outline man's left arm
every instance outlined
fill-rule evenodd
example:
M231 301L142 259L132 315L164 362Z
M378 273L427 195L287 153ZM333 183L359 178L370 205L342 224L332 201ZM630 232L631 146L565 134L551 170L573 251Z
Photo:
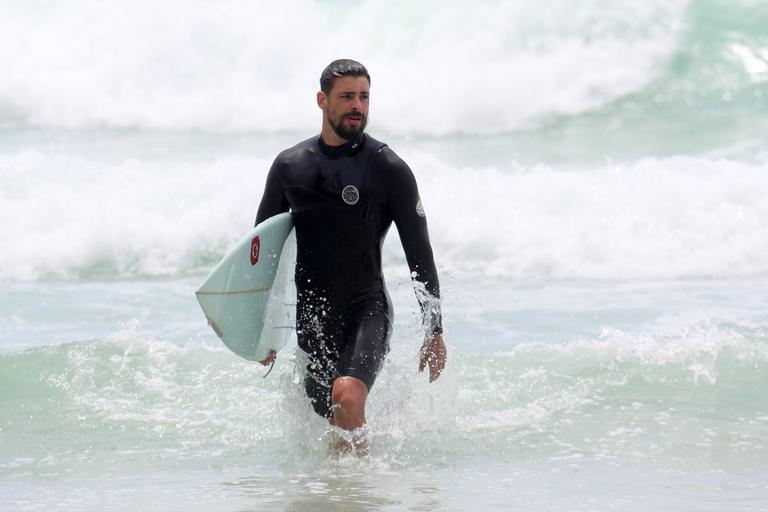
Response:
M396 225L415 287L418 300L421 308L426 335L419 357L419 372L429 365L430 383L439 377L446 364L447 352L443 339L439 282L429 237L425 211L421 202L416 181L411 169L393 151L385 147L378 156L381 170L387 178L388 186L388 201L394 221Z

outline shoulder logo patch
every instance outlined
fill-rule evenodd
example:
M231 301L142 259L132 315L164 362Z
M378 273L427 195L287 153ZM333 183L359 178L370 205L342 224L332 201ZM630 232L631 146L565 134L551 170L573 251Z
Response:
M416 205L416 213L421 217L425 217L425 212L422 203L421 199L419 199Z
M345 203L349 205L355 205L359 200L360 195L358 189L352 185L347 185L342 191L342 198Z

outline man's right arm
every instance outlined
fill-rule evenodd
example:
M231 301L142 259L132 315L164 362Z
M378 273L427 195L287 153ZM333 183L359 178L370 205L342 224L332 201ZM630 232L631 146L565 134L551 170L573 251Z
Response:
M273 163L268 173L266 181L264 193L258 209L255 225L256 225L273 216L289 210L289 206L284 193L284 187L280 175L278 156ZM260 361L260 364L267 365L274 363L277 355L277 351L272 349L265 360Z
M280 213L287 212L290 208L284 192L284 185L281 178L279 155L273 163L269 171L266 181L264 192L257 214L255 226L267 219Z

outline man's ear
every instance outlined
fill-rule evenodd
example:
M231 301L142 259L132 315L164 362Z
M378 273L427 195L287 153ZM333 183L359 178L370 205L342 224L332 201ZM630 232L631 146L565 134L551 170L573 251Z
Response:
M326 94L322 91L318 91L316 99L317 99L317 104L319 108L324 109L327 103L328 99Z

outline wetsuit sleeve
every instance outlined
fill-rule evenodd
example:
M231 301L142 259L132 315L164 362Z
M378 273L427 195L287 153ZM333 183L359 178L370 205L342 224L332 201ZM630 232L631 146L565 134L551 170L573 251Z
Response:
M377 166L385 179L387 186L389 208L397 228L411 274L416 283L416 293L424 318L424 323L430 335L442 334L439 281L429 237L426 219L419 195L416 180L410 168L389 147L384 147L377 156Z
M256 225L271 217L280 213L289 211L289 205L284 192L284 187L281 176L279 158L278 156L273 163L268 173L266 181L264 193L257 213L255 224Z

